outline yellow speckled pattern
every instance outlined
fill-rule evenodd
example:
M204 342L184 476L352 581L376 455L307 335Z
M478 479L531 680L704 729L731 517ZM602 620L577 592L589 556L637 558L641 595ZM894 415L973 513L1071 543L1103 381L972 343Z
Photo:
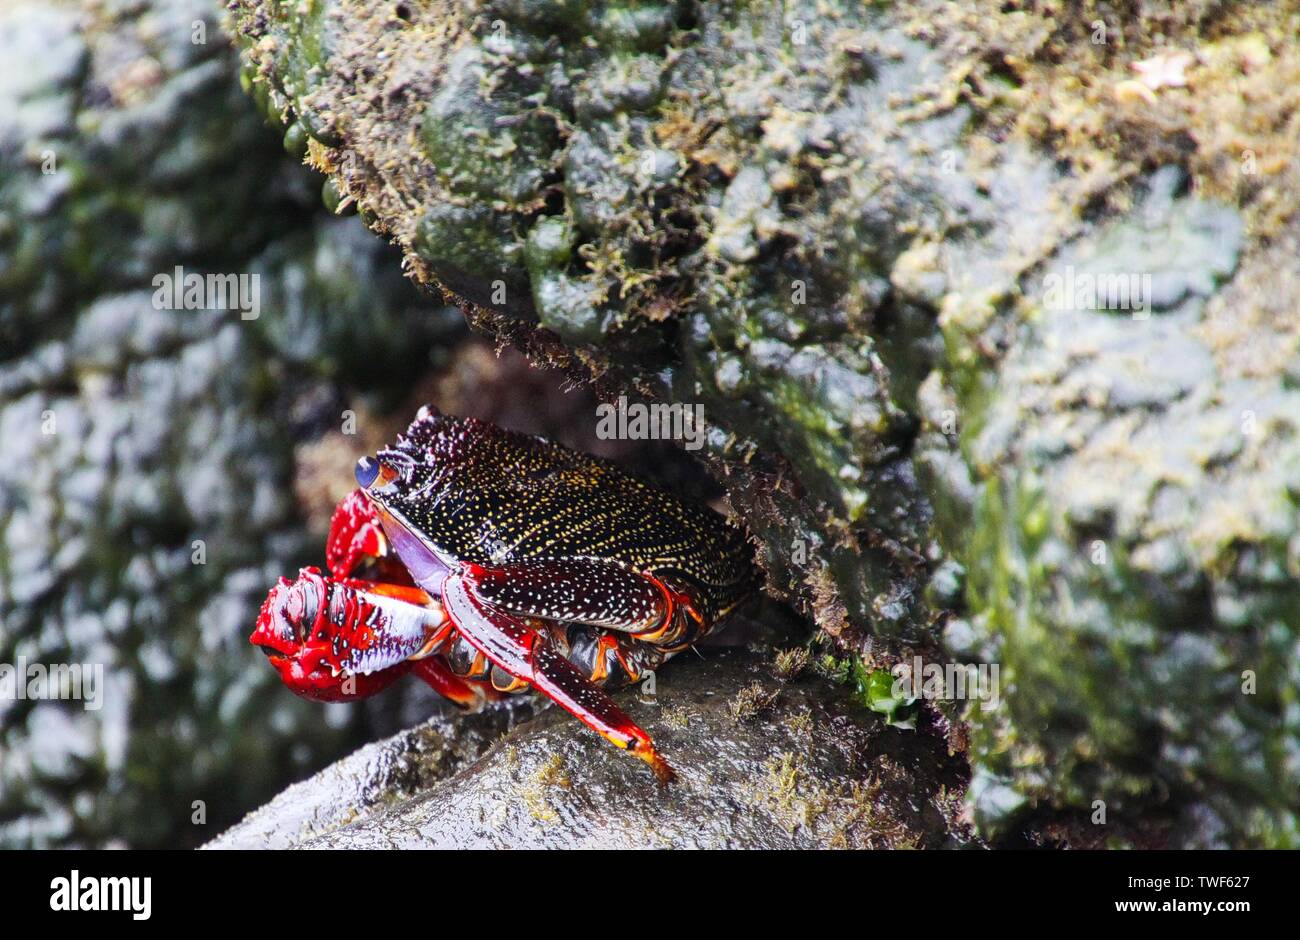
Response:
M687 588L709 624L722 618L755 590L756 576L743 534L720 515L639 480L610 463L539 438L506 431L482 421L422 412L393 447L378 452L377 459L400 475L379 499L391 510L396 510L445 559L489 566L529 561L601 560Z

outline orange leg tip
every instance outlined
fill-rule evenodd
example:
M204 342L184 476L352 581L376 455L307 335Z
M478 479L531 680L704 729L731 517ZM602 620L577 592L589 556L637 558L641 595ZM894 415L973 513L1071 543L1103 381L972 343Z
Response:
M677 777L676 773L671 766L657 751L650 741L637 741L632 750L635 755L649 764L660 786L667 786Z

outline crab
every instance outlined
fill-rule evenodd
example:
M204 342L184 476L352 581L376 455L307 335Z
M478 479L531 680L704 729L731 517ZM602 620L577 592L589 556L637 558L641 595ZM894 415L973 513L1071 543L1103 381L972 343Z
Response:
M262 605L250 642L262 648L288 688L301 696L331 703L375 695L409 672L464 709L475 709L488 700L532 689L551 700L616 745L648 763L662 783L674 774L649 737L602 689L635 682L716 629L757 590L757 577L743 533L719 514L638 480L611 463L475 419L447 416L426 405L395 445L358 461L354 472L359 486L336 507L325 551L330 575L305 567L293 581L281 577Z

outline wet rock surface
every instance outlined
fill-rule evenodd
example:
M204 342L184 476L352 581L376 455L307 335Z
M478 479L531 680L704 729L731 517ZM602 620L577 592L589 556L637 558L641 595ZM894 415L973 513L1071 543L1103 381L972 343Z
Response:
M1051 306L1026 318L1026 337L1004 358L984 401L958 404L972 427L961 443L972 470L945 491L965 512L943 519L955 555L967 561L967 617L947 624L949 647L959 656L1001 663L1015 694L996 712L972 712L977 814L989 829L1001 828L1044 794L1075 807L1103 798L1114 817L1136 825L1167 792L1179 794L1165 823L1179 842L1219 846L1240 838L1285 845L1292 837L1299 728L1289 703L1295 687L1296 541L1300 456L1295 443L1297 397L1281 364L1299 348L1292 323L1267 313L1274 296L1296 296L1293 276L1272 262L1255 262L1226 290L1217 286L1236 271L1243 238L1241 217L1228 208L1176 196L1177 171L1157 175L1139 211L1081 242L1049 266L1027 297ZM1125 269L1145 285L1149 309L1094 309L1092 302L1048 294L1049 287Z
M307 848L596 848L706 847L711 848L933 847L968 844L971 836L957 820L966 771L963 759L952 757L941 737L891 728L844 689L813 673L786 681L775 676L770 655L712 648L704 659L684 656L661 669L652 700L639 688L622 691L618 700L651 735L678 772L678 780L662 790L642 763L619 753L575 720L553 708L502 733L503 716L483 714L432 722L365 749L289 790L208 844L208 848L296 847Z
M352 825L372 819L459 772L483 754L507 730L520 713L529 711L526 706L509 710L500 708L478 714L435 717L382 741L374 742L343 758L308 779L290 786L268 803L204 846L211 849L280 848L297 847Z

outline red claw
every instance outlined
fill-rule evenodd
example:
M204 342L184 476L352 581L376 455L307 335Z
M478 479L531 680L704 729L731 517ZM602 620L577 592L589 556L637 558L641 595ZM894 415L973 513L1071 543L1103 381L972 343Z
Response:
M349 578L363 565L369 563L377 567L376 576L381 580L399 584L412 584L404 566L393 555L373 504L361 489L355 489L340 502L332 515L326 547L327 566L335 578Z
M303 568L294 582L282 577L264 601L249 642L263 649L284 683L298 695L320 701L347 701L379 693L411 668L410 658L424 655L448 634L443 609L417 589L325 578L317 568Z
M262 649L286 686L302 697L325 702L349 701L378 693L407 673L413 673L464 709L476 707L489 695L485 686L455 677L438 657L429 655L446 643L452 628L440 604L413 583L405 567L392 552L371 501L357 489L337 505L331 521L326 553L332 576L324 576L317 567L303 568L295 580L280 578L263 603L250 642ZM367 581L349 577L361 569L383 580Z

